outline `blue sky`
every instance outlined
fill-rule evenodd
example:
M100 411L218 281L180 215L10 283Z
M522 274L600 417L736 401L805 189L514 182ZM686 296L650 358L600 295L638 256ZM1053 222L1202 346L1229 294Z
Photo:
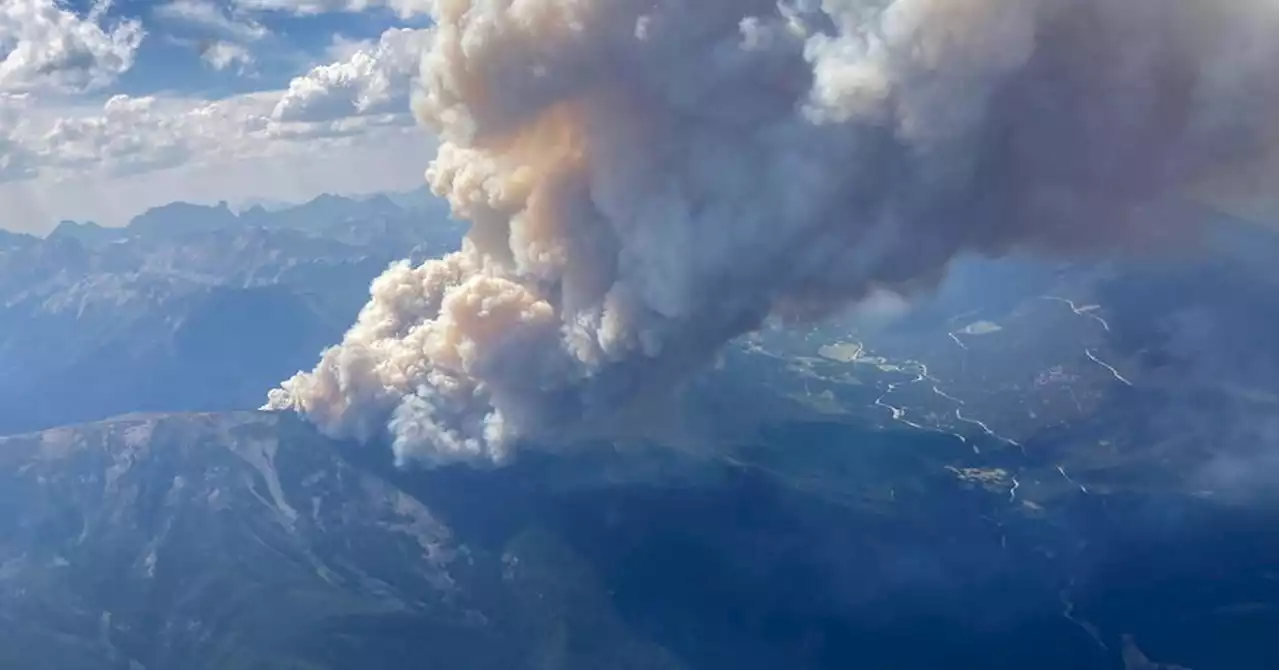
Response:
M0 227L37 233L47 231L64 217L118 226L145 208L178 199L196 201L303 200L322 192L359 193L419 186L434 140L413 122L408 105L421 51L430 38L430 0L7 0L0 4Z

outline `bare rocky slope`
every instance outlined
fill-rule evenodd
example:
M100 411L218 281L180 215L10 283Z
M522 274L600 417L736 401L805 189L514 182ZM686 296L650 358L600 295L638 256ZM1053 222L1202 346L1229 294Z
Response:
M338 448L289 416L250 413L138 415L0 440L0 667L70 670L109 668L385 668L408 667L489 668L680 668L663 650L629 634L588 572L557 539L533 529L512 536L497 550L468 548L427 506L395 485L344 460Z

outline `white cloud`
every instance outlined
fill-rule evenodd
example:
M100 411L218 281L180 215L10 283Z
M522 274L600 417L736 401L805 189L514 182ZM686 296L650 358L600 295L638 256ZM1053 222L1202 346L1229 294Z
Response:
M293 79L286 89L242 94L216 100L174 97L162 94L143 96L113 95L103 103L54 106L54 98L0 94L0 211L6 212L5 224L40 231L61 218L90 218L105 223L122 223L143 208L177 199L204 200L258 198L285 199L310 197L317 192L363 192L420 185L434 139L413 125L408 106L409 89L423 48L430 37L429 30L391 29L372 42L335 42L333 63L315 68ZM219 40L207 43L201 56L214 68L245 67L252 59L249 50L233 39ZM202 4L186 2L165 7L185 7L195 16Z
M287 89L237 95L215 101L157 96L114 95L98 108L48 109L13 96L4 109L22 123L5 123L6 152L22 158L0 173L0 179L29 175L33 171L56 181L90 173L116 176L221 160L241 159L269 154L283 144L356 137L379 130L409 126L412 122L407 103L410 80L428 31L393 29L385 32L377 42L354 49L346 59L316 68L292 80ZM203 55L216 68L248 63L249 53L234 43L218 42Z
M434 152L432 138L415 127L377 127L356 136L314 139L304 142L275 140L250 157L217 157L169 168L131 174L80 173L73 179L33 179L0 183L0 225L27 232L44 233L62 219L92 220L105 225L121 225L145 209L177 200L202 203L256 199L292 202L304 201L320 193L360 194L419 187L424 184L423 173Z
M217 39L193 39L168 36L172 42L192 47L199 53L201 60L218 71L234 68L237 72L245 73L255 60L252 52L246 44L258 41L270 36L270 31L261 23L236 11L228 12L211 0L173 0L155 8L152 13L157 18L208 34L215 35Z
M395 110L406 111L411 79L417 70L419 58L431 37L431 30L393 28L383 33L378 41L352 50L343 60L314 68L309 72L293 79L283 97L272 112L272 117L279 121L323 121L356 115L377 114Z
M331 62L340 62L349 60L361 51L366 51L376 48L377 40L369 39L351 39L339 34L334 36L332 42L325 51L326 58Z
M20 139L27 126L25 111L30 101L27 95L6 95L0 92L0 182L25 179L36 175L36 159Z
M236 0L237 6L248 10L263 11L279 11L302 15L311 15L327 13L356 13L382 8L390 9L402 18L427 15L434 11L436 0Z
M99 2L82 18L55 0L3 0L0 8L0 92L50 90L75 92L104 87L132 66L136 50L145 35L138 20L124 20L108 25L102 20L106 5Z
M201 53L201 58L215 69L220 71L235 66L241 73L253 63L253 57L249 50L244 46L230 42L222 41L216 41L206 46Z
M209 0L175 0L157 7L153 11L154 15L160 18L182 23L228 37L242 42L260 40L270 33L262 24L247 17L227 15L220 6Z
M110 97L98 112L56 117L44 132L26 137L26 144L39 160L41 170L56 180L91 172L112 175L136 173L219 157L250 155L258 144L269 135L266 113L272 103L271 97L247 95L214 102L175 100L118 95Z
M46 230L61 218L86 218L109 224L121 224L145 208L178 199L197 201L255 198L302 200L321 192L362 193L420 185L434 140L413 125L407 112L353 116L316 122L281 122L270 117L284 92L270 91L211 101L116 95L99 108L62 110L33 109L27 116L0 106L0 211L5 213L4 225L37 232Z

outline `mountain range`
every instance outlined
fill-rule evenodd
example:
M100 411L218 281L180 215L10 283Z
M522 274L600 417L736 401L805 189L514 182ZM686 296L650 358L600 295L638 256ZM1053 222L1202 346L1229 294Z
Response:
M354 199L326 195L296 207L166 204L117 229L66 221L44 238L0 232L0 436L0 549L0 667L60 670L495 668L564 669L1091 668L1229 670L1274 667L1275 495L1275 230L1221 217L1199 257L1064 263L1016 259L958 259L940 290L890 317L844 316L810 326L770 327L730 344L716 368L694 376L676 398L672 437L532 446L512 465L494 469L400 467L378 438L364 444L330 439L295 414L252 411L267 390L337 340L366 300L369 281L396 259L422 260L458 247L463 229L437 200L417 193Z
M340 448L288 416L245 413L125 416L101 423L0 440L0 631L0 667L56 670L138 669L269 669L442 667L449 668L680 668L660 647L627 632L586 566L556 538L530 527L495 548L463 544L433 512L390 480L346 461Z
M367 298L368 282L395 259L432 257L458 247L463 230L440 201L411 194L358 200L325 194L303 204L270 211L255 206L237 214L225 203L209 206L178 202L148 210L120 229L66 221L43 238L0 231L0 434L101 418L130 411L239 409L259 405L265 388L313 362L320 349L338 340Z

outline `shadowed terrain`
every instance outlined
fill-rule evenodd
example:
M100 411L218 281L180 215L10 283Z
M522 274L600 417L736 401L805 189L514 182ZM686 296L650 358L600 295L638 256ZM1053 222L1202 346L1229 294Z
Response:
M29 668L455 668L1117 668L1182 667L1204 670L1273 667L1275 560L1275 277L1259 250L1275 232L1222 219L1211 252L1196 258L1061 265L963 258L936 296L885 315L861 310L813 327L767 328L732 343L714 369L704 371L611 442L529 445L509 468L396 469L387 444L334 441L291 414L233 411L135 414L0 438L0 665ZM297 288L378 264L294 263L306 282L216 279L151 295L136 288L151 275L128 263L69 282L53 277L15 291L8 318L41 304L36 330L7 330L6 368L36 377L7 377L6 425L69 423L96 412L255 407L274 369L310 359L359 297ZM91 263L107 263L115 252L143 242L91 242ZM131 289L75 302L77 291L121 281ZM207 252L211 238L178 237ZM13 254L9 269L33 257Z

